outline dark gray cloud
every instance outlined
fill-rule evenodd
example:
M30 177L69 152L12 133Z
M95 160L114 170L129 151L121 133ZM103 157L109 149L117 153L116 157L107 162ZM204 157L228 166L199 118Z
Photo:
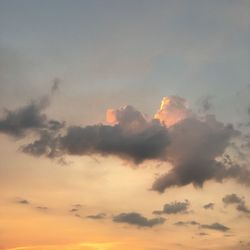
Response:
M206 204L202 207L205 209L214 209L214 205L216 204L213 203L210 203Z
M25 153L26 153L30 154L34 156L47 156L45 157L53 158L61 156L62 154L60 150L59 144L60 142L58 138L59 138L57 133L52 131L42 130L44 131L41 131L38 139L33 142L29 144L21 146L21 150Z
M181 226L196 225L200 225L200 223L196 221L179 221L173 224L177 226Z
M97 213L99 214L91 215L86 216L86 218L97 220L103 219L107 216L106 215L105 213Z
M99 124L82 127L80 126L71 126L63 131L64 123L54 120L49 120L46 115L42 112L51 98L49 97L43 101L34 102L26 106L15 111L6 111L4 117L0 119L0 132L9 134L16 137L25 135L28 131L37 131L38 137L34 141L22 147L23 152L36 156L46 156L50 158L62 159L63 155L89 155L98 154L104 156L113 155L133 162L138 165L146 160L157 160L171 162L172 168L170 171L156 179L152 186L152 190L163 192L168 188L175 186L181 186L192 184L197 187L202 187L204 183L209 180L213 180L221 182L225 179L232 178L243 184L250 184L250 172L246 167L225 159L224 154L231 142L231 140L240 134L232 125L226 125L216 120L214 116L210 115L203 117L198 117L188 109L182 109L183 119L167 128L158 120L154 119L150 120L146 119L144 115L131 106L127 106L121 109L115 110L109 110L107 114L107 119L112 125ZM53 90L58 88L57 81L52 88ZM175 109L178 115L178 104ZM184 114L188 111L188 115ZM168 119L167 115L164 119Z
M174 201L176 202L167 203L164 205L162 210L157 210L152 213L156 214L175 214L182 213L186 213L190 212L188 211L190 204L188 200L183 201L185 202L180 202Z
M84 155L99 154L104 156L107 155L115 155L125 159L133 160L136 163L140 163L148 159L160 159L165 157L165 151L168 144L168 135L166 129L156 121L151 121L146 128L138 132L132 132L126 131L119 125L111 126L103 124L84 127L69 127L66 135L60 138L60 146L63 153L74 155Z
M48 96L47 96L36 102L34 101L27 105L15 110L9 110L5 109L4 114L2 118L0 118L0 133L4 133L16 137L22 137L26 135L28 131L32 131L39 132L45 129L52 131L58 130L64 126L64 123L59 122L55 120L49 120L46 115L42 112L48 105L50 100Z
M246 169L237 165L227 164L217 159L222 156L229 144L231 139L240 134L234 129L232 125L225 125L222 123L217 121L214 116L208 115L202 120L195 118L189 118L182 121L169 128L170 144L167 149L167 160L174 166L169 172L156 179L152 186L152 189L161 192L170 187L175 186L183 186L191 183L197 187L202 187L205 181L212 180L221 181L227 178L233 178L241 183L250 184L250 172Z
M245 203L240 203L242 204L237 205L236 209L239 211L249 214L250 214L250 208L247 207Z
M225 232L231 229L222 224L215 222L217 223L207 224L200 224L199 222L195 221L179 221L175 223L174 224L174 225L179 226L190 226L188 225L198 226L199 228L215 230ZM205 233L204 235L206 235Z
M149 219L145 217L138 213L132 212L130 213L122 213L113 217L113 221L117 223L126 223L132 225L134 225L140 227L151 227L162 224L165 222L165 218L160 217Z
M231 229L222 224L218 223L214 223L212 224L205 224L201 225L201 228L214 230L219 231L225 232Z
M231 194L227 195L222 198L223 203L227 205L230 204L239 204L243 202L244 202L243 198L240 197L233 193L234 194Z
M46 115L41 112L46 104L46 100L45 100L41 102L33 102L30 104L18 109L13 111L7 110L5 110L4 115L4 117L0 119L0 131L1 133L5 133L9 135L17 137L24 136L28 129L29 130L36 129L40 129L46 127L47 127L47 119Z
M224 196L222 200L225 205L235 204L236 205L236 209L241 212L245 213L250 214L250 210L245 203L244 197L240 197L237 195L233 193L234 194L229 194L225 196Z
M124 159L130 160L138 164L148 159L164 159L166 148L169 143L167 129L156 120L146 121L144 117L139 115L140 113L133 108L129 106L130 108L118 113L117 118L120 123L113 126L101 124L83 127L77 126L73 126L69 127L63 136L59 136L55 133L44 131L40 134L40 138L22 148L24 152L37 156L44 155L51 158L64 155L64 154L75 155L86 155L99 154L104 156L109 155L115 155ZM56 131L61 128L59 127ZM127 118L126 120L123 116Z

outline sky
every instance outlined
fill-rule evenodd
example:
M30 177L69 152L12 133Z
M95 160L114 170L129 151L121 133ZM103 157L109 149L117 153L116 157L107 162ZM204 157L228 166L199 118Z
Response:
M140 0L95 0L91 1L79 0L0 0L0 250L188 250L250 250L250 198L249 194L250 178L250 61L250 2L246 0L231 1L179 0L154 1Z

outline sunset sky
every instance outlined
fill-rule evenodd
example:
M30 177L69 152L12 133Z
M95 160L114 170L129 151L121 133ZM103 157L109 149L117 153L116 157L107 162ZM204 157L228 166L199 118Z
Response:
M0 0L0 250L250 250L250 244L250 68L250 1L246 0L123 0Z

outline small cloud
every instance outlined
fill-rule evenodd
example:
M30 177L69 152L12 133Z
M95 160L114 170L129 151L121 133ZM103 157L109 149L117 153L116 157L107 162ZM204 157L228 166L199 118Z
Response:
M202 232L201 232L197 235L203 236L207 236L209 234Z
M214 209L214 205L216 204L213 203L210 203L206 204L202 207L205 209Z
M104 213L99 213L95 215L90 215L86 216L86 218L98 220L100 219L104 219L106 216L106 214Z
M250 213L250 209L247 207L245 203L243 203L239 204L236 208L237 210L245 213Z
M222 200L225 205L230 205L232 204L237 205L236 208L238 211L249 214L250 212L250 210L245 203L244 197L240 197L233 193L234 194L231 194L224 196Z
M51 88L51 94L53 94L59 91L59 89L61 81L59 78L55 78L53 82L53 84Z
M241 198L235 194L233 194L235 193L224 196L222 200L225 205L232 204L239 204L243 202L243 198Z
M211 110L213 106L211 100L212 99L211 96L205 96L203 97L198 101L200 108L199 112L200 111L202 113L206 113Z
M73 208L68 212L76 212L80 209L75 208Z
M113 222L120 223L124 223L137 226L140 227L151 227L162 224L164 223L166 219L161 217L160 217L149 219L145 217L138 213L132 212L130 213L122 213L113 217Z
M181 213L181 214L190 212L188 210L190 204L188 200L183 201L185 202L180 202L174 201L176 202L167 203L164 205L162 210L157 210L152 213L155 214L159 214L157 215L164 214L176 214Z
M225 225L218 223L214 223L212 224L205 224L201 225L201 228L213 230L225 232L231 229L225 226Z
M83 207L83 205L81 204L76 204L72 205L72 207L77 208L79 209Z
M45 206L37 206L36 208L43 211L47 211L49 208Z
M19 199L21 200L17 200L17 203L21 204L25 204L26 205L30 204L30 202L28 200L24 199Z
M181 226L196 225L200 225L200 223L195 221L179 221L173 224L177 226Z

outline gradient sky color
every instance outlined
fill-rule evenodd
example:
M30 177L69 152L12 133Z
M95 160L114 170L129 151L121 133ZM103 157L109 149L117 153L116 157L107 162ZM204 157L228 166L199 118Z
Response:
M246 0L231 1L179 0L154 1L142 0L108 0L100 1L70 0L0 0L0 250L28 249L37 250L178 250L186 249L203 250L250 250L249 236L250 232L249 160L250 144L250 2ZM140 132L151 133L158 132L171 138L164 146L171 144L175 137L175 124L185 125L185 119L196 119L206 124L210 122L222 130L229 130L237 136L236 141L225 141L221 147L240 166L244 166L245 179L219 179L218 175L210 178L199 186L195 181L169 186L161 193L151 184L166 172L170 173L178 155L173 148L168 148L172 158L166 160L161 152L153 154L154 150L150 147L149 154L141 153L140 158L125 145ZM75 125L85 135L87 125L95 136L95 127L104 126L112 132L116 126L122 147L111 149L98 148L92 141L98 141L99 137L90 137L91 151L77 153L67 144L71 134L67 129ZM45 130L55 137L50 119L66 122L57 130L68 137L64 138L64 148L55 148L61 153L60 157L47 157L44 153L39 156L24 150L24 145L35 141ZM37 114L47 114L48 120L42 121L38 129L24 131L25 136L15 134L6 129L6 111L15 116L22 108L30 106L32 100ZM170 97L172 107L167 106L161 113L160 107L163 97ZM112 125L106 118L107 109L112 117ZM223 160L221 151L213 160ZM169 205L175 212L164 209L164 203ZM222 140L211 142L215 149ZM164 218L164 221L151 222L156 218ZM154 116L164 123L154 123ZM75 138L73 145L78 145L80 138ZM179 155L185 155L180 144ZM11 122L19 124L17 117ZM194 144L192 139L189 143L191 149ZM216 122L209 118L216 115ZM159 146L159 140L152 146ZM106 141L105 135L99 139ZM195 179L190 171L191 180Z

